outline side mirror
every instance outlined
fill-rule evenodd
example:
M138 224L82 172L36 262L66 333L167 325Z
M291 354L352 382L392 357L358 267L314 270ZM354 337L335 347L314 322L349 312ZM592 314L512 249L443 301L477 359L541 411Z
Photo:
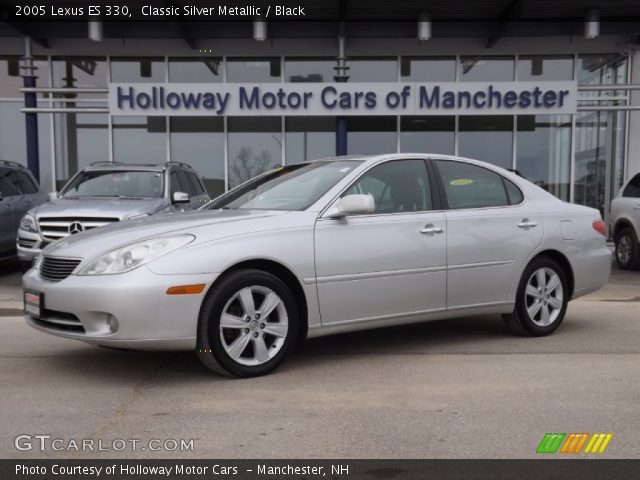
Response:
M326 217L331 218L342 218L349 215L370 214L375 212L375 202L373 196L369 194L351 194L340 198L327 212Z
M57 192L55 191L51 192L50 191L47 195L47 201L51 201L56 199L57 197Z
M172 200L174 204L180 204L189 203L190 201L190 197L188 193L184 192L174 192L173 195Z

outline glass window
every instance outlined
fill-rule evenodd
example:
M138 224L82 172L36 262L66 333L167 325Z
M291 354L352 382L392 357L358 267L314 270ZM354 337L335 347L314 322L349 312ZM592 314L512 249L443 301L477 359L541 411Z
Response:
M4 197L13 196L19 195L19 193L14 185L8 181L9 180L3 177L6 175L6 170L0 170L0 198Z
M23 171L15 170L11 169L7 175L8 181L13 184L18 192L22 194L29 194L36 193L38 190L34 184L29 176Z
M116 57L111 59L111 82L164 82L166 78L165 62L163 58L157 57L146 57L142 58L124 57Z
M54 57L52 60L53 78L54 87L81 88L81 87L106 88L108 84L108 76L106 59L102 57Z
M488 162L508 169L512 167L513 116L486 115L488 116L459 116L459 155Z
M61 188L67 180L77 172L95 162L109 161L108 130L108 116L104 114L78 113L54 114L54 119L56 139L56 162L57 188ZM84 102L83 106L91 106Z
M561 199L567 201L569 200L571 129L571 117L567 115L539 115L535 116L517 116L517 153L516 168L522 176Z
M227 82L263 83L270 82L279 82L281 78L281 61L279 57L267 58L263 57L257 58L231 58L227 59Z
M186 171L179 169L178 172L178 176L180 180L180 183L185 190L182 191L188 193L190 197L191 197L196 195L196 191L190 180L188 175Z
M158 198L163 196L163 173L151 171L93 170L92 170L80 173L65 188L61 194L63 198L94 197L125 197Z
M517 72L517 77L519 81L531 81L564 80L573 80L573 56L569 55L522 55L518 57Z
M20 60L20 56L12 56L0 55L0 99L15 98L23 99L23 95L19 90L23 85L22 73ZM49 62L46 58L34 57L33 63L36 68L35 73L37 87L46 87L50 86ZM41 99L44 94L37 94Z
M398 75L396 58L349 58L346 65L350 67L347 73L350 82L393 82L397 81Z
M183 58L169 58L169 82L205 82L207 83L212 82L217 83L223 81L223 62L221 57L187 57Z
M358 166L359 162L355 161L322 161L318 162L291 165L274 169L273 171L248 182L237 190L229 193L212 202L208 208L213 209L225 208L230 209L269 209L292 210L304 210L314 203L340 180Z
M401 80L405 81L420 82L455 81L455 77L456 61L454 57L402 57L401 62Z
M186 177L181 175L178 169L174 168L171 172L169 176L170 186L170 193L172 198L175 193L180 192L185 193L189 193L189 186Z
M166 121L164 117L115 116L112 118L113 130L113 155L116 162L143 164L160 164L165 163L167 158L166 151Z
M510 205L518 205L524 201L524 196L522 192L519 187L509 180L503 177L503 179L508 196Z
M336 142L336 135L335 131L336 119L333 117L285 117L285 123L286 155L286 163L291 164L304 161L333 156L336 152L335 146Z
M195 195L200 195L205 194L205 190L200 180L197 176L197 175L192 172L186 172L190 182Z
M628 184L625 188L624 193L623 191L623 196L626 197L640 198L640 174L636 174Z
M455 130L455 118L447 116L408 116L401 117L400 136L400 152L422 152L446 154L454 154Z
M425 162L421 160L401 160L387 162L371 169L362 175L355 184L350 187L343 195L354 194L369 194L373 196L375 204L375 213L399 213L432 210L431 191Z
M225 192L224 139L224 130L223 119L218 117L170 117L171 160L185 163L194 168L197 173L203 177L207 191L214 197Z
M21 87L23 82L20 73L19 56L0 56L0 98L20 98L22 95L19 90Z
M329 58L285 58L285 81L290 82L331 82L334 80L336 60Z
M598 209L606 222L608 222L609 204L616 195L623 181L623 164L625 144L625 112L598 111L600 112L577 112L576 117L576 132L574 166L575 171L574 190L574 202Z
M355 116L357 117L347 117L347 146L348 154L360 154L393 153L397 152L396 139L397 122L396 117L384 117L380 116L364 117Z
M510 81L514 79L514 58L507 56L464 56L459 59L460 81Z
M588 55L579 55L577 65L577 77L579 85L604 84L626 84L628 57L620 54L590 54Z
M228 155L229 163L228 170L229 188L232 188L257 175L273 168L281 164L282 160L281 117L229 117L228 122Z
M500 175L485 168L462 162L438 160L436 162L444 187L449 209L480 208L510 205L504 184Z

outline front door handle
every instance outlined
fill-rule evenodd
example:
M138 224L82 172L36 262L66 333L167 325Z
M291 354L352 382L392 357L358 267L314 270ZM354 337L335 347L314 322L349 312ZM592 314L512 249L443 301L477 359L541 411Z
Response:
M518 227L521 228L525 229L532 228L537 226L537 222L529 221L529 219L525 218L523 219L522 219L520 223L517 224Z
M445 228L441 227L436 227L432 224L426 224L425 227L420 230L421 235L422 234L430 234L443 233Z
M640 204L634 204L634 210L640 210Z

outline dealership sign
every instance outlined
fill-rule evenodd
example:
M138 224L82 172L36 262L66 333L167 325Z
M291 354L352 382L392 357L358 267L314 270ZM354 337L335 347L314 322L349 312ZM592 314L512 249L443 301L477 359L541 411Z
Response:
M568 81L550 81L545 82L473 82L417 83L305 83L221 84L199 83L111 83L109 89L109 110L112 115L208 116L280 116L413 115L555 114L575 114L577 102L577 83Z

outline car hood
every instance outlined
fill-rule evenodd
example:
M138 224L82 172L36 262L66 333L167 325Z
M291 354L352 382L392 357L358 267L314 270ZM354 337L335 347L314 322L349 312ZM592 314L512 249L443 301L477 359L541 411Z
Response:
M274 222L274 217L285 216L288 211L256 210L207 210L184 213L172 213L121 222L67 237L46 247L43 253L47 255L88 259L134 242L158 236L176 234L193 234L196 238L195 244L243 234L283 227L279 222Z
M31 210L29 213L37 217L107 217L125 219L138 215L155 213L163 207L164 203L162 198L137 199L115 198L97 198L70 199L59 198L48 201Z

